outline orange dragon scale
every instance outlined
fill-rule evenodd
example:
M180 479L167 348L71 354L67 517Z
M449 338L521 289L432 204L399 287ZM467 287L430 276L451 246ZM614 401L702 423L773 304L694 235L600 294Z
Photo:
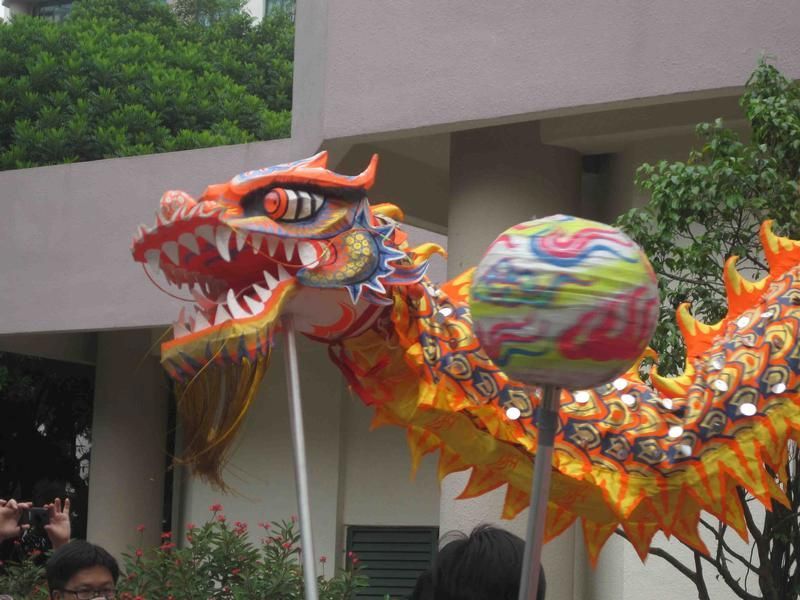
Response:
M375 410L375 424L405 428L414 468L425 454L439 453L439 476L471 469L463 499L506 487L503 517L512 518L527 506L537 442L536 411L540 395L511 380L491 362L474 333L467 297L473 272L469 271L438 288L425 278L429 258L442 250L431 244L411 249L399 224L403 212L391 205L370 206L366 195L376 176L377 158L360 175L346 176L327 170L325 152L311 158L244 173L223 184L210 186L198 199L177 190L163 194L154 227L141 226L133 241L133 257L153 275L160 271L172 285L187 286L195 300L174 323L174 338L162 345L162 363L178 387L178 404L187 439L184 458L197 474L223 486L220 472L236 432L263 377L275 334L283 315L292 314L297 331L329 347L330 355L360 399ZM798 325L800 321L800 243L777 236L766 221L760 234L771 272L763 281L751 282L736 272L734 256L723 269L730 308L724 320L709 326L694 319L686 305L679 308L677 318L688 349L683 375L669 379L652 372L649 386L639 378L639 363L614 382L591 389L561 393L546 536L555 537L580 518L592 561L615 529L621 526L643 560L653 536L659 530L705 552L697 527L702 510L709 512L746 537L746 527L736 486L742 486L768 508L786 501L780 474L790 440L798 440L800 425ZM522 417L513 421L505 415L512 406Z

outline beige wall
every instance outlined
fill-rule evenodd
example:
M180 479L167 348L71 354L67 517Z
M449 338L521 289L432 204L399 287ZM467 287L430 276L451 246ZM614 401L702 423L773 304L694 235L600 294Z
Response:
M118 556L132 545L139 545L139 536L136 531L137 524L145 525L144 541L149 546L158 541L162 525L164 479L167 461L166 448L166 420L169 396L168 382L158 360L150 354L151 335L149 330L102 332L98 340L90 470L88 539L103 546Z

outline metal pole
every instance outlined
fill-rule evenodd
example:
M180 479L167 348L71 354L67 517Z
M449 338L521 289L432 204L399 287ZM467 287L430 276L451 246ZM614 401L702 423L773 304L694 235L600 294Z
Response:
M305 600L318 600L318 595L315 568L315 555L313 546L307 465L301 395L300 391L299 372L294 324L291 317L284 317L284 324L286 345L285 352L285 363L290 405L290 416L294 455L295 473L297 485L299 516L302 550L302 559L304 575Z
M560 389L551 385L545 385L543 392L543 398L538 410L537 428L538 436L528 519L526 542L518 600L536 600L538 588L545 523L550 486L553 450L560 396Z

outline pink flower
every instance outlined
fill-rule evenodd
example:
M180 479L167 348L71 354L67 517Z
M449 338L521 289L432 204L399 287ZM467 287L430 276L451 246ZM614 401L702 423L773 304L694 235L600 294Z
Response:
M142 557L143 555L143 550L141 549L136 549L135 554L138 557Z
M165 543L160 546L160 550L164 551L168 551L176 547L176 545L177 544L169 542L171 543Z
M186 527L188 531L191 531L196 528L196 525L193 523L187 523Z
M325 564L327 561L327 557L323 555L323 556L320 557L320 563Z
M295 515L292 515L291 518L292 523L296 523L298 519L299 518Z
M141 533L144 532L145 528L146 527L142 524L139 524L136 528L137 532Z
M291 548L292 544L289 542L284 542L282 545L283 548L287 549Z
M241 571L241 569L237 568L233 568L231 571L231 575L235 576L239 574Z
M216 512L220 512L223 510L223 506L218 503L214 503L216 504L212 504L209 508L210 511L216 513Z
M171 539L172 535L171 532L164 532L161 534L161 538L162 540Z
M222 514L220 514L216 516L218 522L223 523L226 521L226 517Z

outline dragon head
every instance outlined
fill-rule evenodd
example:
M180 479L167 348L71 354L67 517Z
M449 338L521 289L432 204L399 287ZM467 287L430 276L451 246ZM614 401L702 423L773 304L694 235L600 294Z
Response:
M198 448L235 428L262 377L269 356L272 334L283 315L291 314L297 330L319 340L332 341L356 335L373 324L393 301L387 287L420 282L427 268L427 258L406 251L405 236L395 225L403 215L397 207L388 204L371 207L366 195L374 181L378 161L375 155L366 170L355 176L341 175L326 169L327 153L323 152L311 158L242 173L225 183L209 186L198 199L182 191L168 191L162 196L154 227L139 226L131 252L152 279L159 272L189 306L183 308L173 326L174 338L162 345L162 364L186 393L202 377L203 398L194 393L193 408L197 419L223 396L229 418L204 426Z
M393 221L403 215L394 205L370 206L365 194L376 178L377 155L361 175L345 176L326 170L326 152L307 159L242 173L225 183L209 186L197 200L183 191L168 191L162 196L154 227L140 226L132 247L133 259L144 264L150 275L159 270L190 305L181 311L173 327L174 339L162 345L163 365L177 381L193 376L209 361L236 362L265 352L274 325L283 313L292 312L299 330L313 337L330 340L351 335L379 312L375 308L392 303L385 286L418 282L425 273L427 262L415 264L402 248L405 240Z

